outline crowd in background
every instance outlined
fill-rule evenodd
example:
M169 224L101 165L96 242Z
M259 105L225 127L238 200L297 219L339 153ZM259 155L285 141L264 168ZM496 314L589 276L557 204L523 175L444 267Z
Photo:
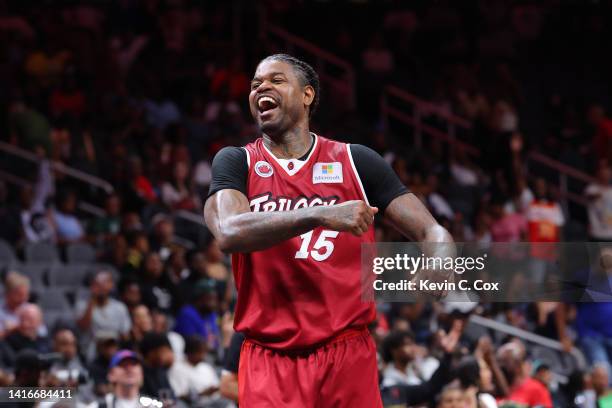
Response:
M0 179L0 236L17 259L0 259L3 284L0 309L0 384L78 385L84 400L103 400L117 382L142 384L141 394L191 405L226 406L235 397L238 339L231 328L235 293L229 259L198 220L211 178L211 158L224 145L245 145L258 133L246 108L250 79L256 63L275 44L256 41L258 11L251 5L219 4L193 0L121 0L114 2L25 2L0 0L0 73L9 80L1 83L0 140L35 154L35 164L3 153ZM284 21L285 27L350 61L358 70L356 111L347 111L323 85L322 105L312 127L323 136L365 144L382 154L413 193L419 196L458 242L476 242L484 248L495 242L555 242L570 240L612 241L612 197L610 160L612 129L605 75L611 65L602 40L610 29L606 5L597 3L470 1L460 7L451 2L325 2L293 4L275 1L262 3L270 21ZM577 304L556 303L455 305L436 303L382 303L371 331L378 344L383 397L388 404L427 404L440 407L496 407L507 401L529 406L592 407L608 393L612 355L612 308L607 303ZM378 93L383 83L396 83L473 122L473 131L461 137L482 150L479 158L431 139L415 150L403 132L379 125ZM46 269L44 283L34 279L28 248L35 244L51 244L60 253L53 270L69 269L74 248L93 248L92 270L64 298L70 312L54 317L44 305L56 278ZM566 352L577 344L587 357L589 366L560 378L551 363L571 357L561 352L547 359L516 338L470 329L465 320L473 312L561 341ZM554 187L555 173L527 177L526 154L535 149L594 176L591 182L578 186L587 206L564 202ZM58 170L56 161L111 183L112 192L89 186ZM337 18L340 4L347 11L344 24L322 24L312 33L312 19ZM377 240L402 241L390 226L377 224ZM437 126L435 115L425 119Z

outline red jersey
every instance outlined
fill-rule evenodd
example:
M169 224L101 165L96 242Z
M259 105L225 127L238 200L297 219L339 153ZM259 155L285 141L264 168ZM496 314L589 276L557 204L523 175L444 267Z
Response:
M361 242L374 242L374 229L371 225L369 230L359 237L347 232L333 231L320 227L261 251L233 254L232 263L238 294L234 324L236 330L244 333L248 338L265 346L280 349L292 349L307 348L324 342L348 328L364 326L373 321L376 315L374 303L361 301ZM248 167L247 194L252 211L284 211L319 205L332 205L351 200L367 200L360 179L353 162L349 145L315 136L313 148L305 161L276 159L264 145L262 137L246 146Z

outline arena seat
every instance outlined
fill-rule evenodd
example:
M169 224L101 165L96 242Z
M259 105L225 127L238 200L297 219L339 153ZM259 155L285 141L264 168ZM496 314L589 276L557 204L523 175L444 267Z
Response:
M55 265L50 268L48 274L49 287L60 287L64 288L69 287L76 291L80 287L85 286L86 279L91 272L92 268L92 264L68 264L64 265Z
M65 311L70 312L72 309L68 300L65 293L64 289L58 288L48 288L40 293L39 293L37 301L38 304L46 315L49 311Z
M0 240L0 264L7 264L17 259L14 251L12 247L6 241L2 240Z
M95 262L96 258L96 254L94 248L90 245L86 243L74 243L67 246L66 251L66 259L69 264L74 264L78 263L82 264Z
M58 251L55 245L47 243L28 243L25 247L25 260L28 262L51 262L49 263L56 262L60 260Z

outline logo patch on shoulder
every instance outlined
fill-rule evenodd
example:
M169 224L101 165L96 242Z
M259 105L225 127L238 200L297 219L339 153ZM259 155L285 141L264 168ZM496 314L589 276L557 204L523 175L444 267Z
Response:
M255 171L260 177L267 178L272 176L273 174L273 168L268 162L264 161L258 161L255 165Z
M312 184L327 183L343 183L343 178L342 163L338 162L334 162L332 163L315 163L313 169Z

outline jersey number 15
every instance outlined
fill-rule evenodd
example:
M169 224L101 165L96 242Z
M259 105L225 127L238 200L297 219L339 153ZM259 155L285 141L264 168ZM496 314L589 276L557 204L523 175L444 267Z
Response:
M313 230L301 235L300 236L302 243L299 250L295 254L295 259L306 259L310 256L317 261L323 261L331 256L334 249L334 245L331 239L336 238L339 233L338 231L322 230L318 238L310 251L308 250L313 234Z

